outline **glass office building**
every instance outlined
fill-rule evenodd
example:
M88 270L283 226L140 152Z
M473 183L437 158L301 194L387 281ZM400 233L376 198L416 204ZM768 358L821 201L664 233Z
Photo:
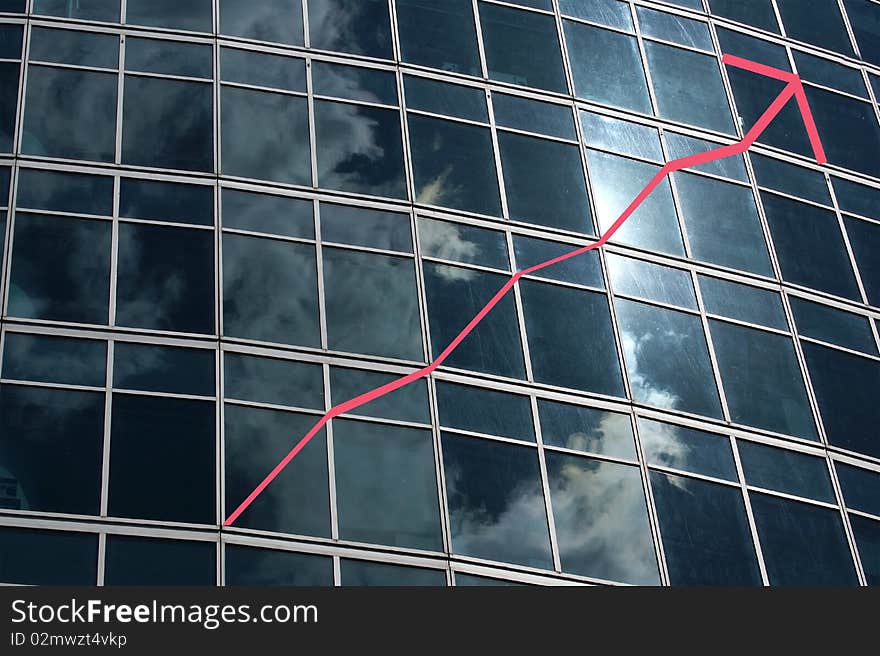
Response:
M865 0L0 0L0 185L2 189L2 368L0 372L0 582L32 584L229 584L363 585L586 584L879 584L880 564L880 2ZM799 73L830 160L816 166L797 106L791 101L748 153L669 175L605 247L523 278L432 375L331 421L228 528L220 525L328 408L429 364L516 271L596 241L666 161L739 141L782 89L783 82L720 65L721 52Z

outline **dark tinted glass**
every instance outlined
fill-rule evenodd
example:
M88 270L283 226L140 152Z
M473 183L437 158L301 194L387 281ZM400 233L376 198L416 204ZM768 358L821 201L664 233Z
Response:
M543 444L608 456L635 459L636 455L631 424L629 415L562 403L540 400L538 404Z
M820 304L795 297L790 297L790 302L799 334L871 354L877 354L877 348L868 317L845 312Z
M393 55L390 22L387 2L383 0L308 0L308 8L310 39L311 47L326 50L330 50L390 59ZM372 29L364 29L365 25L369 25Z
M73 219L68 217L24 214L20 212L16 214L15 223L8 308L9 315L19 317L101 324L107 324L109 292L111 223L105 221Z
M410 218L408 214L375 210L352 206L324 203L321 207L321 237L324 242L332 242L412 253L412 240Z
M696 154L704 153L722 146L719 143L672 132L666 130L663 136L666 143L670 161ZM711 173L732 179L747 182L748 178L743 156L739 155L712 160L689 168L698 171Z
M860 558L868 585L875 586L880 585L880 522L857 516L849 516L855 538L859 551Z
M327 247L323 249L323 271L329 348L336 350L421 361L423 354L414 264L412 259Z
M215 524L215 404L211 402L114 393L112 403L111 440L108 513L112 516L171 521Z
M777 4L787 35L791 38L803 41L849 55L854 53L836 0L816 0L806 3L795 0L777 0Z
M317 365L277 359L263 358L235 353L226 352L224 359L225 364L224 377L224 393L226 398L272 404L314 409L324 409L323 383L321 367Z
M107 347L106 342L97 340L84 340L59 337L18 333L6 333L3 348L3 378L41 382L104 387L106 383L106 361Z
M70 0L34 0L33 5L34 14L39 14L88 20L112 22L118 22L120 15L119 0L77 0L77 2L70 2ZM19 0L24 11L25 0Z
M711 333L731 417L736 422L809 439L816 439L816 433L801 374L790 338L783 336L710 319Z
M220 49L220 74L223 81L240 83L245 85L266 87L288 91L305 92L307 87L305 63L303 59L226 47Z
M113 211L113 178L109 177L24 169L19 172L17 206L21 208L52 210L84 214L111 215Z
M114 350L113 388L207 396L216 396L214 371L215 351L206 349L194 349L116 342Z
M762 29L778 33L779 29L771 0L709 0L709 4L713 14L727 18Z
M196 44L167 40L160 40L131 37L126 41L125 58L125 71L132 71L202 78L213 78L213 48L206 44Z
M301 238L314 239L313 203L307 200L224 189L222 193L222 223L224 227Z
M200 542L143 538L139 537L110 535L107 539L105 567L105 584L110 585L122 585L213 586L216 582L216 545L212 542Z
M662 408L675 409L716 417L721 416L721 409L710 362L707 344L699 318L688 314L625 300L618 300L615 304L632 393L635 400Z
M818 130L823 137L823 144L827 142L827 154L829 162L852 169L876 177L880 176L880 162L875 154L880 150L880 127L877 123L871 104L850 98L825 90L807 86L806 93Z
M742 440L738 440L738 449L746 482L749 485L833 503L835 500L825 459Z
M479 75L480 67L472 5L471 0L450 0L440 3L429 0L398 0L396 6L403 61L438 69L472 75Z
M698 280L706 312L787 331L788 325L781 298L777 293L771 291L729 281L710 277L699 274Z
M325 433L321 430L236 520L236 525L247 528L325 537L330 537L329 490ZM318 420L318 416L242 407L225 404L225 515L233 512L239 505Z
M652 472L651 481L670 580L672 585L761 585L762 582L741 493L738 487L729 487L688 478Z
M869 303L875 306L880 306L880 262L876 256L876 254L880 248L880 225L847 217L844 218L846 229L865 289Z
M443 455L453 551L459 554L546 568L552 567L548 528L536 449L453 435L443 435Z
M871 471L855 467L839 462L834 462L846 506L851 509L859 510L880 516L880 472Z
M433 357L440 354L506 282L506 277L463 268L427 263L423 263ZM512 294L506 294L447 358L446 365L513 377L524 377L525 371L514 299Z
M862 59L876 65L880 65L880 17L878 17L877 8L867 0L844 0L844 5L849 18L850 25L855 35Z
M589 251L541 269L529 275L601 288L605 287L598 255L598 251ZM514 236L513 240L518 270L524 270L556 258L577 249L577 246L522 236Z
M1 527L0 532L0 581L11 584L32 585L95 585L97 573L98 534L74 533L54 531L42 531L9 527Z
M315 102L315 120L318 178L321 187L349 192L399 198L407 198L403 160L403 151L399 112L395 110L319 100Z
M323 556L227 544L225 548L225 585L292 586L333 586L333 563L331 558Z
M530 403L528 397L479 388L438 381L436 386L437 392L440 424L447 427L519 439L534 442L534 427Z
M204 83L126 75L122 135L122 163L135 165L206 172L212 171L214 158L213 119L213 90L211 85Z
M42 66L31 66L28 71L25 114L21 146L22 154L113 162L115 151L117 74L53 68ZM0 74L11 71L10 64L5 64ZM18 66L13 64L16 78ZM145 105L139 104L140 112ZM159 133L154 131L153 138Z
M577 139L570 106L553 104L496 92L493 96L493 110L496 122L500 126L534 132L571 140Z
M591 234L593 230L580 152L577 146L517 134L501 132L498 137L510 218L567 230Z
M646 462L651 465L662 466L734 481L738 478L729 439L720 435L646 419L639 417L638 424L640 440Z
M1 62L0 67L0 87L3 91L2 100L0 100L0 151L11 152L13 148L15 124L18 102L18 85L19 67L17 63ZM38 150L42 148L38 143Z
M411 110L421 110L461 118L484 122L489 121L485 90L480 88L457 85L430 79L406 75L404 79L404 85L406 96L407 108Z
M392 392L351 410L351 414L427 424L431 423L428 405L428 390L425 382L412 382ZM331 395L334 406L346 402L398 379L402 376L366 370L336 367L331 367L330 374Z
M301 0L271 0L255 3L250 0L221 0L219 8L220 16L219 29L222 34L291 45L303 45L303 20Z
M466 125L438 119L410 114L408 118L410 142L412 153L416 199L418 203L444 206L500 217L501 209L491 135L488 129L471 125Z
M28 56L30 61L62 63L102 68L117 69L119 60L119 36L81 31L62 30L39 27L34 27L31 32L30 48ZM10 43L7 34L8 26L3 25L0 43L0 47L10 51L0 53L5 58L16 58L20 56L21 44L21 29L16 29L18 36L17 47Z
M320 343L318 320L317 267L314 246L226 234L223 238L223 288L224 292L223 329L225 334L241 338L318 347Z
M533 372L536 381L554 385L622 397L624 393L607 297L603 294L527 280L519 283ZM584 348L584 335L589 335L589 348Z
M398 105L397 83L394 73L388 71L319 61L313 61L312 66L313 89L314 95L335 97L381 104Z
M126 23L175 29L208 32L212 32L212 0L127 0L126 13Z
M294 184L307 185L311 183L311 168L309 150L308 102L303 98L268 92L235 88L224 86L221 91L221 130L222 158L221 169L224 174Z
M769 194L763 194L762 199L783 275L787 281L855 300L859 298L858 289L835 214L830 211Z
M1 507L16 510L56 512L97 515L100 509L101 466L103 448L104 394L100 393L5 385L0 385L0 468L6 491Z
M805 80L826 86L868 99L863 78L859 70L841 65L832 61L805 53L795 51L794 56L799 75Z
M341 571L341 585L346 586L446 586L446 576L443 570L426 569L347 559L341 559L340 563Z
M119 269L117 287L116 321L118 325L180 332L213 334L215 330L214 307L215 288L214 273L214 234L210 231L123 223L119 227Z
M202 225L213 225L214 205L214 187L206 185L187 185L149 180L142 180L123 178L120 182L120 216L125 217L187 223Z
M407 428L336 419L333 423L334 454L340 538L360 542L438 551L442 546L432 435L429 430Z
M565 93L567 89L554 17L480 2L479 7L481 25L489 75L490 79Z
M880 219L880 189L860 184L840 178L834 177L833 185L838 205L843 212L848 212L872 218Z
M749 156L752 162L759 186L779 191L827 205L831 205L831 200L827 184L821 172L809 169L786 162L761 155L751 152Z
M465 263L477 264L486 267L491 267L507 271L509 267L509 260L506 237L502 232L461 224L418 217L418 229L421 253L425 256Z
M802 343L807 365L829 442L834 445L868 454L880 458L880 443L876 436L876 427L880 417L880 406L876 402L876 390L880 388L880 362L814 344Z
M548 452L546 456L549 485L563 570L587 576L644 585L659 584L659 578L640 473L637 467Z
M750 498L770 584L775 585L854 585L858 583L849 548L847 544L839 511L757 493L751 493Z
M689 272L637 259L609 253L606 259L611 287L616 294L636 297L691 309L698 309L692 278Z

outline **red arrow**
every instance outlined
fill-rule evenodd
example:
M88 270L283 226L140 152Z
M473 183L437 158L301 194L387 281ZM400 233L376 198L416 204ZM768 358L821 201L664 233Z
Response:
M723 63L786 82L786 86L755 124L739 142L668 162L657 173L597 242L538 264L514 274L444 350L427 366L330 409L318 421L224 522L224 526L231 526L236 520L330 420L405 386L434 372L522 277L600 247L606 243L651 193L670 173L716 160L740 154L748 150L791 98L795 97L807 131L816 161L821 165L827 161L800 78L795 74L727 54L722 57Z

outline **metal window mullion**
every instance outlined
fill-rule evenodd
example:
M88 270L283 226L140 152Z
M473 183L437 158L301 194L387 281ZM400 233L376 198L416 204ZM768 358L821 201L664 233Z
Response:
M830 195L834 211L843 240L847 255L849 261L857 284L862 303L866 306L870 305L859 267L846 229L844 220L837 200L835 191L832 183L830 174L825 172L824 176Z
M449 515L445 481L445 466L443 460L441 429L438 400L436 388L436 378L432 375L427 378L429 405L432 427L433 453L435 461L435 476L438 495L439 517L443 549L447 557L451 556L453 549L451 527L451 519Z
M509 221L510 219L509 209L500 150L500 142L498 134L498 129L495 121L493 104L492 99L492 92L486 88L485 93L489 118L489 127L492 143L498 188L501 206L502 218Z
M641 441L637 416L631 412L630 417L631 429L633 433L634 443L647 511L649 526L652 536L661 585L672 585L666 560L659 518L650 478L650 471Z
M837 0L838 8L854 53L856 58L862 59L862 57L857 39L854 32L852 25L844 4L843 0ZM880 7L876 7L875 11L880 10Z
M849 547L860 585L864 586L868 585L857 542L847 510L841 486L834 466L830 455L826 451L825 459L838 509L840 513L845 534Z
M659 118L660 116L659 104L655 92L652 76L650 69L643 37L637 11L634 5L630 4L631 15L635 32L636 41L640 55L641 62L643 67L643 73L646 79L648 93L652 108L652 116Z
M749 491L745 483L745 478L737 443L736 439L729 437L733 457L749 527L752 536L755 553L758 563L763 585L766 586L770 585L769 577L764 559L762 547L750 501Z
M698 306L700 319L704 333L710 361L715 381L724 419L730 424L731 417L719 364L716 353L708 319L697 274L692 272L692 283L694 287Z
M523 302L519 283L517 282L512 288L518 327L521 341L521 349L524 360L526 379L529 382L534 382L534 376L528 338L528 331L526 326ZM511 232L509 230L504 232L508 254L508 260L511 273L505 273L506 277L511 278L517 271L517 267Z
M335 456L333 436L333 420L324 425L325 432L330 508L331 538L335 540L340 540L339 527L335 463ZM332 406L330 371L330 365L325 363L322 367L322 374L325 412L330 410Z
M534 431L536 439L542 490L544 497L553 566L556 572L562 572L561 555L559 549L557 532L553 510L549 481L549 476L547 468L538 411L537 401L534 395L529 396Z
M326 306L326 294L324 276L323 253L323 247L321 237L320 204L317 199L313 201L313 218L315 235L316 239L314 243L316 257L317 275L317 295L319 318L320 344L321 349L325 351L329 349L328 343L329 343Z
M100 517L104 518L108 517L109 509L110 456L110 447L112 428L112 395L114 360L114 340L107 340L107 353L106 357L104 419L103 428L102 467L100 502Z
M106 533L102 532L98 534L98 544L96 570L96 584L99 588L104 586L105 578L106 543Z
M114 163L118 166L122 165L123 128L124 108L124 91L125 69L126 39L124 34L119 37L119 67L117 73L117 102L115 118L116 123L115 128L115 142Z
M486 55L481 23L478 0L472 0L472 11L475 24L475 30L480 61L481 73L482 79L487 81L489 80L488 69L488 64Z
M318 189L319 185L318 171L317 152L316 121L316 111L312 75L312 60L309 56L306 60L307 107L308 111L309 131L309 142L312 184L311 185L313 189Z

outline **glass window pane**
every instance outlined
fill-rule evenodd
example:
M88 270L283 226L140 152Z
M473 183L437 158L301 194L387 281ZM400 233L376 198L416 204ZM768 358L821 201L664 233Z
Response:
M310 40L312 48L391 59L393 57L390 19L386 0L308 0L308 9ZM372 29L362 29L366 25L370 25Z
M43 531L2 526L0 530L0 550L3 554L0 564L0 581L11 584L32 585L95 585L97 581L98 534L51 531Z
M868 585L875 586L880 585L880 523L866 518L855 516L849 516L855 538L859 551L860 558Z
M429 205L439 205L494 216L501 216L501 208L491 134L487 128L450 122L434 118L409 114L408 121L410 142L412 153L416 202Z
M122 178L120 182L120 204L119 213L121 217L177 222L199 225L214 225L214 185L187 185L149 180Z
M399 198L407 198L403 158L403 150L399 114L396 110L317 100L315 104L316 140L319 185L325 188L349 192Z
M858 69L845 66L832 61L801 52L795 51L793 53L800 77L804 80L829 87L868 99L866 88L861 73Z
M119 226L119 269L117 287L116 325L192 333L215 334L214 236L212 231L124 223Z
M660 167L589 149L588 160L600 232L604 234L658 172ZM675 255L683 255L684 251L670 187L668 181L663 181L613 235L612 240Z
M94 21L119 22L120 15L119 0L78 0L74 4L68 0L33 0L33 13L39 14ZM24 0L20 1L23 8Z
M431 424L429 411L427 382L417 381L408 384L390 393L369 402L351 411L351 414L426 424ZM346 402L398 379L402 376L367 370L337 367L330 367L330 380L332 400L334 405Z
M126 42L125 55L125 71L131 71L204 78L213 78L213 48L206 44L195 44L176 41L129 37Z
M501 131L498 136L510 217L512 219L583 233L592 234L593 230L580 151L577 146Z
M580 118L584 134L584 143L588 146L641 158L662 162L663 156L659 138L658 131L654 128L607 116L581 111Z
M463 268L423 262L433 357L437 357L492 298L507 281L507 277ZM526 376L513 294L506 294L449 356L445 364L481 372L521 378Z
M123 116L122 162L126 164L193 171L209 172L213 170L214 153L213 122L213 89L212 84L126 75Z
M223 189L222 194L222 223L224 227L314 240L314 231L313 202L309 200Z
M27 208L109 216L113 214L113 194L114 182L112 177L66 173L29 169L20 169L19 174L18 193L16 203L19 208Z
M876 65L880 65L880 20L877 13L877 8L871 3L866 0L844 0L844 5L849 18L849 22L857 41L862 59Z
M771 277L773 272L753 193L748 187L736 185L692 174L676 173L674 179L679 198L681 211L692 252L695 258L716 264Z
M322 429L236 520L236 526L254 529L330 538L329 492L326 437ZM239 505L318 420L319 416L237 406L227 403L225 407L225 515L233 512Z
M564 20L564 29L576 95L583 99L628 109L647 114L651 114L651 104L636 38L607 30Z
M308 101L301 97L224 86L221 91L221 128L222 160L221 169L224 174L301 185L311 185L311 167L309 151Z
M471 263L507 271L510 267L505 234L501 232L467 225L418 217L418 228L421 254L425 256L465 263Z
M226 398L263 403L315 409L324 409L323 378L321 366L279 359L263 358L236 353L226 352L224 356L225 367L224 374L224 393Z
M755 27L779 34L779 28L771 0L709 0L709 4L713 14L720 16Z
M264 0L256 4L250 0L220 0L219 10L220 14L219 28L221 34L290 45L303 45L303 21L301 0Z
M770 194L762 194L762 200L783 276L787 281L854 300L858 300L860 296L836 216L832 211L823 209Z
M212 0L126 0L126 23L174 29L208 32L212 32Z
M439 3L429 0L398 0L396 4L398 26L403 60L410 63L468 75L480 75L480 65L471 0L449 0Z
M423 360L420 316L413 259L325 247L322 255L327 319L328 345L330 349L417 361Z
M9 314L16 317L99 324L107 324L110 281L111 222L106 221L73 219L68 217L19 213L15 217L8 309Z
M831 199L827 184L821 172L809 169L751 152L749 154L759 186L775 190L826 205L831 205Z
M800 335L828 342L870 354L877 354L877 348L868 318L863 316L841 311L827 306L795 297L789 297L795 321Z
M788 325L781 298L778 293L767 290L699 274L698 280L706 312L761 325L788 331Z
M394 73L389 71L318 61L313 61L312 65L313 93L319 96L328 96L366 102L393 105L398 105L397 85Z
M708 349L699 318L693 315L625 300L617 300L615 304L632 393L635 400L658 407L678 410L715 417L721 417L721 408L709 358Z
M876 253L880 252L880 225L846 217L844 219L847 232L866 293L869 303L875 306L880 306L880 259L876 258Z
M877 438L877 423L880 419L880 406L876 401L877 391L880 387L880 362L814 344L801 342L828 440L833 445L867 454L876 457L880 457L880 442Z
M670 304L692 309L698 309L691 274L686 271L609 253L606 258L611 286L616 293Z
M208 396L216 396L214 368L215 351L206 349L194 349L116 342L114 349L114 362L113 385L115 389L124 389Z
M565 139L575 140L577 139L570 106L553 104L537 101L526 98L499 93L495 93L492 97L493 101L493 110L496 122L499 126L540 133Z
M242 546L227 543L225 549L225 585L277 586L311 586L318 587L333 586L333 560L329 557L278 550Z
M552 565L548 527L537 452L534 448L460 436L443 434L443 453L453 552L458 554L549 569Z
M220 74L223 81L304 93L307 89L305 61L303 59L240 49L222 47L220 51Z
M21 153L31 155L112 162L115 156L116 108L118 78L116 74L38 66L30 66L28 70L24 122L21 146ZM140 104L138 110L143 111L146 105ZM15 65L15 77L19 68ZM153 140L159 132L153 132Z
M115 35L78 31L33 27L31 33L30 49L28 55L29 61L60 63L101 68L118 69L119 57L119 38ZM18 47L15 53L11 52L1 54L5 58L20 57L21 45L20 31L18 31ZM141 40L131 39L136 42Z
M427 569L373 562L347 559L343 558L340 562L341 572L341 586L402 586L411 587L434 586L446 587L446 576L444 570Z
M880 188L871 187L840 178L834 177L833 183L836 199L841 211L860 215L871 218L880 219Z
M489 121L485 90L481 88L457 85L420 77L405 75L404 80L407 108L411 110L419 110L486 123Z
M446 427L535 442L533 419L529 397L480 388L438 381L436 385L440 424Z
M529 275L600 288L605 287L597 249L572 257L539 270ZM514 236L513 241L518 271L530 268L576 250L578 246L522 236Z
M705 23L669 13L657 11L642 7L637 7L637 13L642 33L646 36L674 42L686 46L710 52L714 51L708 27Z
M761 585L762 582L741 493L738 487L730 487L683 477L651 472L651 481L671 585Z
M122 585L213 586L216 582L216 544L212 542L203 542L110 535L107 539L105 567L105 585Z
M857 585L858 581L838 510L814 506L804 503L752 492L750 497L770 585Z
M294 243L226 234L223 238L223 329L226 335L255 340L320 347L320 334L318 321L317 268L314 245Z
M746 482L749 485L832 503L836 501L831 487L831 481L825 459L743 440L739 440L737 444Z
M0 471L7 491L1 507L16 510L96 515L100 512L101 467L103 447L104 393L27 387L4 384L0 386Z
M110 516L170 521L215 524L215 468L216 454L215 431L215 406L214 402L114 393L112 401L111 438L108 512Z
M541 423L542 440L545 445L555 446L613 457L636 459L632 427L629 415L562 403L540 400L538 406Z
M51 336L7 332L4 339L3 352L3 378L39 382L104 387L106 383L106 364L107 344L102 340L85 340Z
M737 482L738 478L729 439L724 436L676 425L658 422L639 417L638 422L640 441L648 464L682 470Z
M722 147L719 143L672 132L666 129L663 135L669 155L669 161L705 152ZM705 172L748 183L749 179L746 169L743 155L736 155L713 160L702 164L687 167L692 170Z
M633 32L633 27L632 19L628 3L617 0L591 0L587 3L582 0L559 0L560 9L562 14L582 19L623 30Z
M324 242L333 242L403 252L412 254L412 241L410 215L397 212L390 212L337 204L323 203L321 207L321 235Z
M20 67L18 63L0 62L0 88L3 92L0 102L0 150L12 153L19 96L18 90L19 84L18 80ZM27 132L22 135L31 138ZM24 142L21 147L24 153ZM14 93L9 91L15 89Z
M659 578L640 473L637 467L548 452L546 456L550 492L563 570L586 576L643 585L658 585Z
M862 511L880 516L880 472L872 471L855 467L841 462L834 462L846 506L850 509Z
M360 542L436 551L442 550L442 543L434 461L432 431L336 419L333 423L333 436L340 538Z
M847 55L852 55L853 51L840 11L838 4L835 0L814 0L808 3L804 3L797 0L777 0L777 5L788 37L803 41Z
M488 70L490 79L559 92L566 93L567 89L554 17L481 2L479 10Z
M529 280L519 282L533 373L536 381L554 385L615 396L623 396L624 392L607 297L603 294ZM585 348L584 339L588 340L589 348Z

